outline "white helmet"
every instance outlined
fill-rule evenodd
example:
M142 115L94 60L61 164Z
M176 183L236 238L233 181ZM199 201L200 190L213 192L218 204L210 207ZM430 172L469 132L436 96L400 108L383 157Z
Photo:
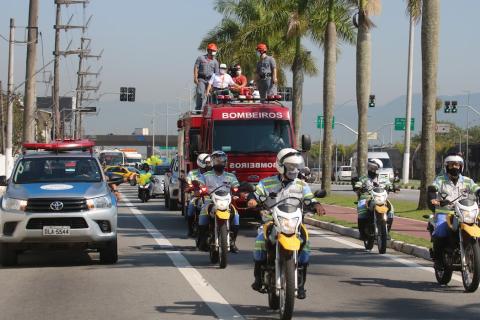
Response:
M375 158L373 159L369 159L368 162L367 166L367 170L373 172L378 173L378 169L379 170L383 168L383 162L379 159Z
M276 162L276 168L279 173L283 175L292 180L296 178L300 172L300 170L305 167L304 160L300 152L294 149L290 148L281 149L277 155Z
M451 154L444 158L444 168L446 173L447 171L448 164L453 162L461 164L460 165L460 171L462 174L464 166L464 162L463 158L459 155L455 154Z
M210 165L211 159L209 154L203 153L199 155L198 155L197 159L197 163L198 167L204 169L208 166Z

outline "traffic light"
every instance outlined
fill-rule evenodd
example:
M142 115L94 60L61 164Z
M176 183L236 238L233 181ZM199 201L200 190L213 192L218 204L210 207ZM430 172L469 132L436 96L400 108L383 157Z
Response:
M121 87L120 90L120 101L127 101L127 87Z
M458 105L457 101L453 101L451 102L452 106L451 109L451 113L457 113L457 103Z
M445 104L444 108L444 112L446 113L450 113L451 109L450 111L450 106L451 102L449 101L445 101L444 104Z
M375 107L375 95L370 95L369 98L369 107Z
M128 90L128 101L130 102L134 102L135 100L135 93L136 89L133 87L129 87Z

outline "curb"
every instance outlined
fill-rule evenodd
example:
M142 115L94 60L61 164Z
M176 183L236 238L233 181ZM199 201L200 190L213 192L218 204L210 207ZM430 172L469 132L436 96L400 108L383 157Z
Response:
M394 250L410 255L421 258L431 261L430 253L428 248L406 243L402 241L394 240L387 240L387 247ZM360 238L358 230L328 222L321 221L307 217L303 218L305 223L311 225L334 232L339 234L357 239Z

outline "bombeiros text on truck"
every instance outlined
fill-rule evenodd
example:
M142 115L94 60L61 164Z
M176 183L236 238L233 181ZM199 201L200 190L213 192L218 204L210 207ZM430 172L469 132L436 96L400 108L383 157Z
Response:
M178 155L180 171L186 174L191 170L196 168L196 156L203 152L210 153L216 150L224 151L228 156L227 170L235 174L240 182L257 183L262 179L276 174L275 161L278 151L284 148L297 148L290 109L279 102L281 95L268 96L267 101L261 102L248 96L241 99L233 99L229 96L219 96L218 104L208 103L201 113L189 112L181 115L177 123L178 131ZM234 202L241 215L245 215L248 210L244 199L238 199ZM305 151L309 149L311 144L309 136L303 134L301 147ZM186 198L183 192L179 203L183 204Z

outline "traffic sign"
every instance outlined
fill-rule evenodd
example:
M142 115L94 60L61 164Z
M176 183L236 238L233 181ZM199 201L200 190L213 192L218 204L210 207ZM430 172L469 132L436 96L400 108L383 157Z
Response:
M377 140L378 138L378 132L367 132L367 140Z
M395 118L394 124L396 132L397 131L405 131L406 125L406 118ZM411 118L410 126L410 130L412 130L413 132L414 128L415 118Z
M317 120L316 125L317 123L317 128L322 129L324 128L324 117L322 115L318 115L320 116L317 116ZM335 125L334 126L335 122L335 116L333 116L332 123L332 129L334 129Z
M438 123L436 125L436 133L449 133L451 128L451 126L450 124Z

